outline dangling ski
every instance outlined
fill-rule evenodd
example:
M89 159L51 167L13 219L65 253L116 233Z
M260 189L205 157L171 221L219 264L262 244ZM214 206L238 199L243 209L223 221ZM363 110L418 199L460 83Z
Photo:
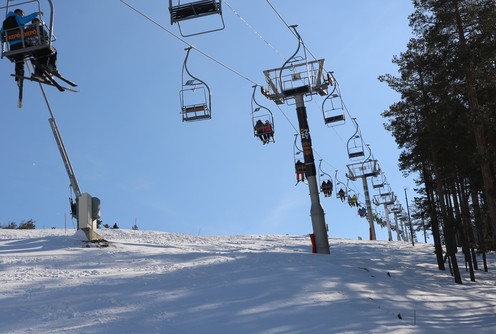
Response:
M56 77L73 87L77 87L78 85L75 83L63 77L59 72L55 70L51 70L49 67L44 64L41 64L36 61L37 60L31 59L32 62L34 66L42 69L44 73L48 78L50 75Z
M57 81L50 76L45 76L43 77L47 79L45 80L40 80L34 77L32 77L16 76L15 74L11 74L11 76L13 76L22 80L27 80L56 87L59 91L63 92L64 91L79 92L78 90L60 85ZM22 93L20 90L20 97L22 97Z
M23 78L18 78L17 83L19 89L18 100L18 108L22 108L23 104Z
M73 87L77 87L78 85L75 83L67 79L62 76L61 76L59 72L51 72L47 70L47 72L51 75L55 76L56 77Z

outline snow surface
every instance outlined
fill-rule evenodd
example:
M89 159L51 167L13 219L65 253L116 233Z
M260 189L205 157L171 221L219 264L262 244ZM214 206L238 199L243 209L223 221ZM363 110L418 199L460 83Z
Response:
M83 247L81 234L61 229L41 230L0 230L0 333L265 333L496 333L496 293L495 254L489 254L490 273L476 272L476 282L470 282L468 273L463 271L464 285L455 284L449 273L437 270L432 245L394 242L330 239L331 255L312 254L308 236L271 235L219 236L197 236L150 231L104 230L99 232L112 243L109 248Z

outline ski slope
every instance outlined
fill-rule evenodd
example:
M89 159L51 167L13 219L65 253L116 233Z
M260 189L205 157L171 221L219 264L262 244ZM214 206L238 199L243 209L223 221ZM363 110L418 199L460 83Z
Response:
M432 245L394 242L330 239L331 255L312 254L308 236L280 235L200 236L160 232L106 229L99 232L112 243L108 248L83 247L82 236L72 230L48 229L44 230L0 230L0 333L262 333L496 333L496 277L494 270L496 255L489 254L490 273L476 272L476 283L469 281L468 273L463 272L464 285L456 285L448 273L437 270Z

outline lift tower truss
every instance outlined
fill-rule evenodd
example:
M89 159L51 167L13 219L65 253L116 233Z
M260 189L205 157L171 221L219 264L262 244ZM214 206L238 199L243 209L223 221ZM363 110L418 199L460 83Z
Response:
M380 168L377 160L369 159L364 161L357 163L347 165L349 171L348 174L348 178L353 181L358 178L362 178L367 214L367 219L369 223L369 228L370 240L376 240L376 236L373 218L372 209L367 178L372 177L378 176L380 172Z
M393 205L396 201L396 197L392 191L391 193L390 193L386 195L382 195L380 194L374 195L374 203L376 206L383 205L384 209L387 226L388 232L388 241L393 241L391 225L389 214L389 206Z

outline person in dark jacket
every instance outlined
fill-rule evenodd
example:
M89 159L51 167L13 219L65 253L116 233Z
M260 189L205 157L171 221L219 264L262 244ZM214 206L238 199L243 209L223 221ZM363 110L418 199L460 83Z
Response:
M37 33L33 36L24 38L27 46L47 45L48 46L31 52L35 59L34 68L34 73L33 77L39 80L44 80L43 76L44 72L43 65L47 68L50 73L59 74L56 67L57 55L57 50L52 47L48 48L49 41L48 39L50 38L48 32L44 29L43 22L36 18L32 20L31 27L35 29Z
M263 143L265 144L264 133L263 135L264 129L264 125L262 121L261 120L257 120L256 125L255 123L255 128L256 134Z
M20 9L16 9L12 12L9 12L5 20L3 21L1 34L6 40L9 44L10 51L17 50L21 49L25 47L23 39L21 38L21 34L11 34L11 39L8 35L13 31L11 30L17 28L21 29L28 23L38 16L44 14L41 12L36 12L25 16L23 11ZM15 66L15 76L24 76L24 55L23 53L14 56ZM16 77L16 82L19 79Z

